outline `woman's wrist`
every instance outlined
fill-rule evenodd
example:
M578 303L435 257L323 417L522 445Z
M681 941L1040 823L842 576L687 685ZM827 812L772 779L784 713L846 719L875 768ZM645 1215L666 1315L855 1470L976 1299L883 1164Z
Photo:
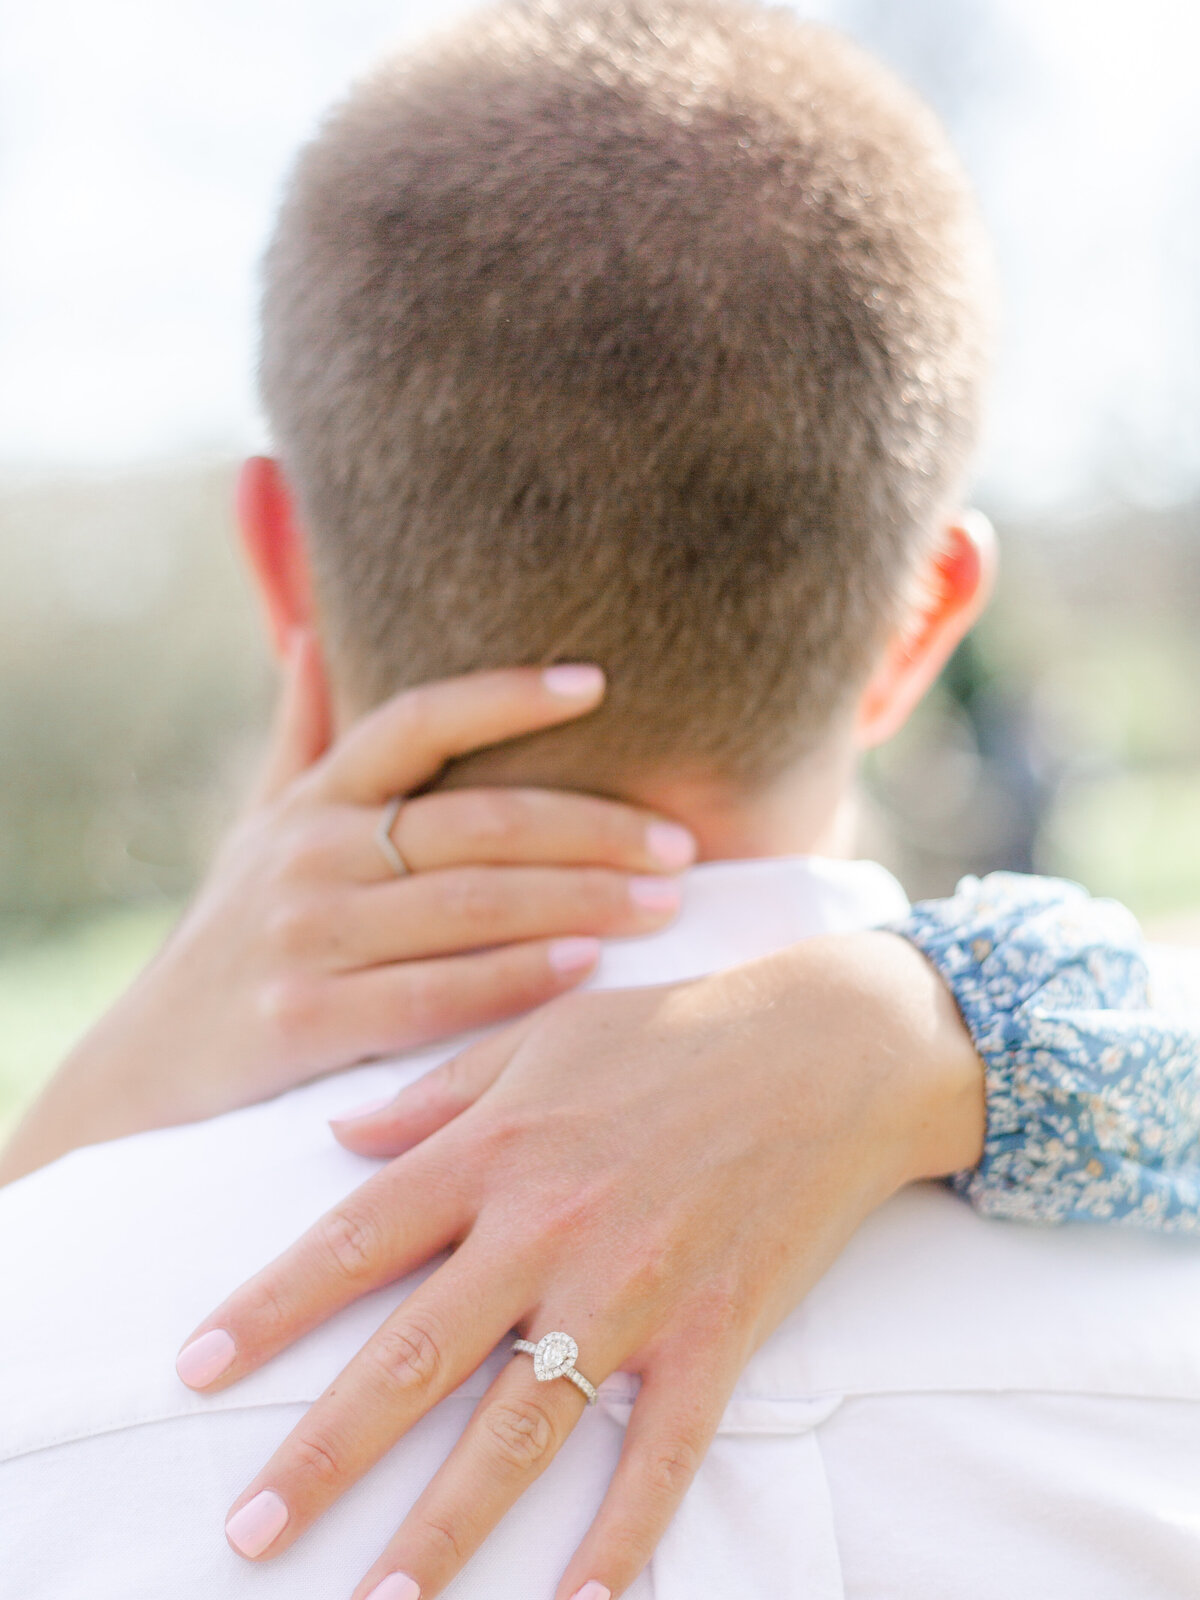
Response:
M871 943L873 975L881 985L880 995L898 1032L896 1044L909 1066L912 1113L909 1181L946 1177L976 1167L983 1155L987 1124L986 1070L948 984L917 948L899 935L881 932L861 936Z
M826 1049L869 1084L881 1178L891 1192L913 1181L947 1176L975 1166L982 1156L987 1117L984 1067L948 985L920 951L901 936L884 930L810 939L764 962L771 976L757 980L766 1030L818 1030Z

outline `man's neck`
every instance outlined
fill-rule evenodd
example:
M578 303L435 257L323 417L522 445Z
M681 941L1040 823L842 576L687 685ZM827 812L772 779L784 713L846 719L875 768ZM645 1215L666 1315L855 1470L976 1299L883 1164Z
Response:
M855 830L854 783L859 757L850 726L838 728L821 748L798 759L772 779L754 785L699 771L678 770L610 782L599 759L594 770L574 752L568 766L563 763L561 751L522 739L476 751L453 761L431 788L517 786L594 792L650 810L689 827L697 841L699 860L739 860L802 855L846 857L852 854ZM334 733L340 733L361 714L361 708L341 703L334 694Z
M697 837L700 860L730 860L793 855L850 856L854 830L853 781L856 760L852 748L838 746L805 760L771 783L749 793L721 781L702 777L672 776L631 786L626 798L685 824Z

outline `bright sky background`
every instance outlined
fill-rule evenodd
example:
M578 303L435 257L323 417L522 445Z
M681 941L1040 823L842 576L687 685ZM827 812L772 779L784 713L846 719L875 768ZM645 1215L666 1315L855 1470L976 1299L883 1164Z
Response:
M7 0L0 12L0 472L123 466L262 443L253 392L255 268L288 158L323 108L384 45L465 7L455 0ZM953 126L998 237L1008 306L1004 353L984 474L994 504L1032 510L1119 496L1161 504L1200 490L1200 6L1191 0L799 0L802 13L839 19L930 92Z

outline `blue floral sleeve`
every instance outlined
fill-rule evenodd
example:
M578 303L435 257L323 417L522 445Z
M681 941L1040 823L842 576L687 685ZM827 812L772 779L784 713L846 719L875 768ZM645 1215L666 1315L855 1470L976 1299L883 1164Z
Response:
M1200 1234L1200 1030L1151 1009L1146 947L1136 921L1124 908L1060 880L999 873L963 881L952 898L918 904L894 929L919 947L950 986L985 1066L988 1122L982 1163L950 1180L954 1188L985 1215L1029 1222L1094 1221Z

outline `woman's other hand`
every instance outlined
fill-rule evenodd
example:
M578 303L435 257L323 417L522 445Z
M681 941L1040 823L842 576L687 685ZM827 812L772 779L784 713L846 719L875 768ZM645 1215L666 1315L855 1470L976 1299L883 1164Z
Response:
M267 1097L330 1069L400 1051L526 1011L572 988L590 973L599 955L598 937L652 933L672 919L681 898L677 875L694 857L694 843L685 828L637 809L584 795L515 788L424 793L404 802L389 833L395 857L376 836L391 800L424 788L455 756L588 713L604 695L603 673L585 664L482 673L408 690L368 715L328 749L320 667L313 641L301 634L294 645L269 758L254 804L224 845L200 894L155 960L70 1056L16 1134L0 1173L8 1180L82 1143L210 1115Z

